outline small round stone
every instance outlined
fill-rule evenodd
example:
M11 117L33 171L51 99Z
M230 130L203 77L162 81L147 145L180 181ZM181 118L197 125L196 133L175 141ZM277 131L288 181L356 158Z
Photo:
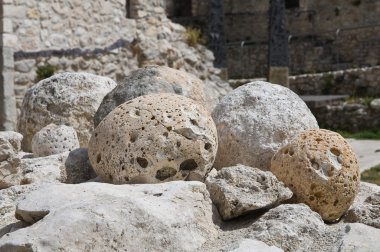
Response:
M219 146L214 166L217 169L238 164L242 164L247 166L256 167L262 170L269 170L271 159L278 149L286 144L299 133L307 129L318 128L317 121L305 103L293 92L289 89L282 86L261 81L256 81L242 86L223 97L212 113L218 132Z
M50 124L43 128L34 135L32 139L32 151L35 157L40 157L47 156L62 153L67 151L71 151L79 147L79 141L75 129L71 127L64 125L60 125Z
M211 169L215 158L217 147L217 135L215 125L211 117L203 107L189 98L174 94L163 93L143 96L134 99L120 105L105 117L94 131L89 143L89 156L91 164L102 181L116 184L131 183L155 183L176 180L203 180L206 173Z
M271 166L272 173L281 181L292 190L298 201L305 203L313 210L319 213L324 220L329 221L333 221L341 217L348 209L352 203L358 191L360 179L360 175L358 163L355 153L345 139L337 133L327 130L322 129L318 130L309 130L302 133L290 143L279 150L272 159Z

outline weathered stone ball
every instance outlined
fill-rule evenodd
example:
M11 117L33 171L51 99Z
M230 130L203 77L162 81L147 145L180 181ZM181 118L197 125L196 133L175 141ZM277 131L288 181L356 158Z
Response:
M279 150L272 159L271 166L272 173L287 186L291 189L299 202L306 203L313 210L319 213L324 220L329 221L333 221L341 217L348 209L352 203L358 191L360 179L360 175L358 163L355 153L345 139L337 133L327 130L322 129L318 130L309 130L302 133L290 143Z
M189 98L174 94L163 93L158 94L142 96L129 101L119 106L106 116L96 128L89 142L89 156L91 164L102 181L116 184L129 183L155 183L176 180L203 180L205 175L212 167L215 157L218 144L215 124L206 109Z
M75 129L71 127L65 125L61 125L49 124L43 128L34 135L32 139L32 151L35 157L40 157L47 156L62 153L67 151L71 151L79 147L79 141Z
M258 168L262 170L269 170L272 156L276 153L278 149L285 145L295 136L301 132L308 129L318 128L317 121L305 103L293 92L289 89L282 86L261 81L256 81L242 86L223 97L212 113L218 132L219 144L216 160L214 165L216 169L220 169L224 167L240 164Z
M18 122L18 131L24 136L23 143L23 151L31 151L31 144L33 135L51 122L57 125L64 124L73 127L77 132L81 147L87 147L93 128L93 118L104 96L112 90L117 84L109 78L87 73L60 73L46 79L42 80L27 90L22 103L21 112Z
M201 104L207 108L208 104L204 90L204 83L197 77L189 73L164 66L151 65L136 70L132 72L108 94L104 98L95 115L94 122L95 127L99 124L102 119L115 108L119 105L125 102L143 95L162 93L171 93L185 96L199 102Z

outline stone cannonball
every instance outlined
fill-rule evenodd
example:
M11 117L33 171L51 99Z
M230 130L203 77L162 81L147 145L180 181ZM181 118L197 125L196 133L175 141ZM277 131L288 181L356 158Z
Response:
M47 125L53 123L57 125L65 125L73 127L77 133L81 147L87 147L93 128L93 118L104 96L116 86L115 82L109 78L87 73L60 73L46 79L42 80L27 90L22 103L21 112L18 122L18 131L24 136L23 143L23 151L31 151L31 144L33 135Z
M272 159L271 166L272 173L281 181L292 190L298 201L305 203L313 210L319 213L324 220L329 221L333 221L341 217L351 205L358 191L360 179L360 175L358 163L355 153L345 139L337 133L330 131L321 129L319 130L309 130L302 133L290 143L279 150Z
M218 144L215 125L210 115L202 106L190 99L176 94L162 93L142 96L126 102L119 106L106 116L96 128L89 142L89 156L91 164L102 181L116 184L131 183L155 183L176 180L203 180L205 175L212 167L215 157Z
M217 169L238 164L242 164L247 166L256 167L262 170L269 170L271 158L277 151L280 148L288 143L292 137L307 129L318 128L317 121L305 103L293 92L289 89L282 86L261 81L256 81L242 86L223 97L212 113L218 132L219 144L217 155L214 166Z
M43 128L34 135L32 139L32 151L35 157L40 157L47 156L62 153L67 151L71 151L79 147L79 141L75 129L71 127L65 125L61 125L49 124Z
M105 96L94 118L94 123L95 127L99 124L102 119L115 108L119 105L125 102L143 95L162 93L171 93L185 96L199 102L207 108L207 103L206 96L204 92L204 83L197 77L189 73L164 66L151 65L136 70L132 72L120 83L119 83L115 89Z

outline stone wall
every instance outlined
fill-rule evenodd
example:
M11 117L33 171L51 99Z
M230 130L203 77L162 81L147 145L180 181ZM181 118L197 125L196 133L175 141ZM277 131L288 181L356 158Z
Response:
M190 47L186 42L185 28L180 25L173 23L165 16L165 0L111 0L105 1L99 0L91 1L69 0L5 0L3 4L4 11L10 23L10 32L13 36L14 54L14 90L17 101L17 108L20 108L26 89L38 81L37 71L39 67L50 65L56 68L56 72L75 71L82 71L107 76L118 82L131 71L145 65L152 64L164 65L189 72L204 80L208 84L209 92L216 96L224 87L228 89L225 83L218 76L220 70L213 67L213 54L201 45Z
M286 9L287 27L289 31L290 69L291 74L313 73L368 66L380 65L380 18L378 14L380 10L380 2L372 0L349 1L345 0L324 0L320 1L300 0L299 7ZM268 43L268 1L252 0L225 0L225 27L228 46L229 74L230 78L250 78L266 76L267 72L263 73L262 66L267 64L267 51L263 45ZM242 55L240 58L235 55Z
M336 94L346 94L352 96L363 96L380 97L380 66L374 67L360 68L314 74L307 74L289 77L290 88L299 95L313 95Z
M312 112L315 116L321 128L325 128L335 130L342 130L350 132L355 132L365 130L371 130L380 128L380 101L378 98L376 102L369 103L361 102L352 102L348 101L344 102L340 102L339 104L319 106L312 106L308 105Z

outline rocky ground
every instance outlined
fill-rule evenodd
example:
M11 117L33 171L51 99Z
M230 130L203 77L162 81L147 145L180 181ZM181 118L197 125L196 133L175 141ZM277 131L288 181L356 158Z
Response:
M257 82L247 84L229 93L210 108L200 85L205 85L184 72L177 73L164 67L158 71L146 68L132 74L131 81L117 87L118 92L100 91L103 78L84 74L60 74L45 80L30 89L23 102L23 116L19 122L22 133L0 131L0 251L374 251L380 251L380 186L360 182L360 166L352 148L346 140L336 133L318 128L315 118L299 97L288 89L271 83ZM93 125L96 112L107 110L98 124ZM109 102L117 106L114 110L108 108ZM198 100L190 96L199 92ZM158 83L153 89L151 82ZM101 102L107 94L106 103Z

